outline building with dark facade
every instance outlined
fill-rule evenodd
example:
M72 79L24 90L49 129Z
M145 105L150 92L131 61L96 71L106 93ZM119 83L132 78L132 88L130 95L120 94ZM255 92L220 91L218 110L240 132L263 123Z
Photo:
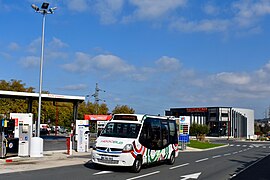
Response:
M205 124L210 127L210 131L209 136L214 136L219 137L223 136L239 138L245 138L249 139L254 137L254 110L248 109L228 107L194 107L192 108L170 108L170 110L166 110L165 113L166 116L172 116L177 117L184 116L189 116L191 125L194 123L201 124Z

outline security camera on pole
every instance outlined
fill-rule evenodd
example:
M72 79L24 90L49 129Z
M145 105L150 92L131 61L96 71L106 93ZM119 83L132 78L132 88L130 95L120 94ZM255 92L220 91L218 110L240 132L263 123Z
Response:
M40 125L41 107L41 102L42 84L43 67L44 53L44 42L45 24L45 18L47 14L53 14L57 7L49 8L49 3L45 2L44 1L42 5L40 8L34 4L31 5L31 6L35 11L35 12L39 13L43 15L42 28L42 33L41 50L40 67L39 86L39 93L38 112L38 120L36 124L36 137L32 139L34 143L32 144L31 149L32 151L32 145L34 148L35 144L36 142L37 144L36 148L37 147L41 147L37 149L33 149L34 154L33 152L32 156L38 157L43 156L43 141L40 137ZM29 152L31 153L31 151ZM31 156L31 154L29 155Z

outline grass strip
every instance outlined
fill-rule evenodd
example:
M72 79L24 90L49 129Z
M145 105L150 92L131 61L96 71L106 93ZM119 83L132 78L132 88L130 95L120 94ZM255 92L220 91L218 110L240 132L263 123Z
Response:
M208 142L204 142L196 140L190 140L190 143L186 145L189 147L200 149L206 149L222 146L226 144L215 144Z

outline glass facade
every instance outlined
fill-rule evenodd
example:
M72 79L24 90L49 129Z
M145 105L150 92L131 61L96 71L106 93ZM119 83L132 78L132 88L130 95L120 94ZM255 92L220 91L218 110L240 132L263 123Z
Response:
M223 136L232 137L247 137L247 117L243 114L239 112L234 110L234 108L230 107L205 107L201 108L171 108L170 110L166 111L165 110L165 115L168 116L173 116L177 117L182 116L190 116L190 124L196 123L199 124L205 124L209 126L210 130L208 136L219 137Z

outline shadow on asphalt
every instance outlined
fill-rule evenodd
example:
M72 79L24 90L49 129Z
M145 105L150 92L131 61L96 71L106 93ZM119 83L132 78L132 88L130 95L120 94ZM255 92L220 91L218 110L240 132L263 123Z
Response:
M90 169L102 171L106 171L123 172L131 172L131 167L123 167L119 168L119 166L113 167L115 166L106 166L93 163L91 162L93 161L89 161L83 165L85 166L85 167ZM166 162L155 162L157 163L153 163L146 165L142 165L142 169L146 169L154 167L159 166L167 165Z
M120 167L122 168L111 166L104 166L93 163L90 161L89 161L83 165L85 166L85 167L90 169L103 171L107 171L122 172L129 172L130 170L130 168L128 167Z
M258 160L256 160L248 162L244 161L234 160L233 159L229 161L240 163L242 164L242 167L237 168L237 170L235 170L235 172L231 174L230 175L230 176L234 176L233 175L238 173L244 169L252 164Z

